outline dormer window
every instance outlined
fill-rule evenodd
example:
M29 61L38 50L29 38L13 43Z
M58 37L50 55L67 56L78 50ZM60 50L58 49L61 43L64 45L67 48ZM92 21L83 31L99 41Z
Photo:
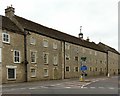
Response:
M2 33L2 41L5 43L10 43L10 35L7 33Z

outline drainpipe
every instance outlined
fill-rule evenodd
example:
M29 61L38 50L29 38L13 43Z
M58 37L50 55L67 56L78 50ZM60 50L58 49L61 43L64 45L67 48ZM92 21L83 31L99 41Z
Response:
M26 36L27 38L27 33L24 29L24 58L25 70L25 82L29 81L28 80L28 76L27 67L28 62L27 59L27 40Z
M106 76L108 76L108 51L107 53L107 60L106 64L107 62L106 69Z
M66 74L65 68L66 70L65 65L66 61L65 54L65 40L64 43L64 80L65 78L65 72Z

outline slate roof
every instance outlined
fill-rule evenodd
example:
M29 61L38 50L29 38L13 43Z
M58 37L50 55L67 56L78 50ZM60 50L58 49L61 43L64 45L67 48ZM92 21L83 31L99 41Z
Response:
M21 17L15 15L16 20L21 24L23 28L29 31L37 33L42 35L49 36L49 37L63 41L64 41L75 44L80 45L84 47L90 48L98 51L105 52L107 52L105 50L93 42L89 42L85 40L81 40L80 38L76 37L70 35L54 29L50 28L44 26L34 22Z
M112 52L120 55L120 53L113 48L100 42L99 43L98 45L101 47L106 51L111 51Z
M16 24L11 21L8 17L2 16L0 16L1 17L2 17L2 23L1 21L2 25L2 29L7 30L18 33L23 34L23 33L16 25Z

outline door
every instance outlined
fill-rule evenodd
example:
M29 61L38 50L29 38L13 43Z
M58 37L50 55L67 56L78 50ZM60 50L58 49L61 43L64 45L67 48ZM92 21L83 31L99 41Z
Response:
M56 67L54 68L53 69L53 79L58 79L58 74L59 76L58 72L58 68Z

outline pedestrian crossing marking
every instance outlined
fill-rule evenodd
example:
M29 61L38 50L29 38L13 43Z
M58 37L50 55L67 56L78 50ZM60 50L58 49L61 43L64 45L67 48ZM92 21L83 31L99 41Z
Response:
M90 87L91 89L95 89L97 87Z

